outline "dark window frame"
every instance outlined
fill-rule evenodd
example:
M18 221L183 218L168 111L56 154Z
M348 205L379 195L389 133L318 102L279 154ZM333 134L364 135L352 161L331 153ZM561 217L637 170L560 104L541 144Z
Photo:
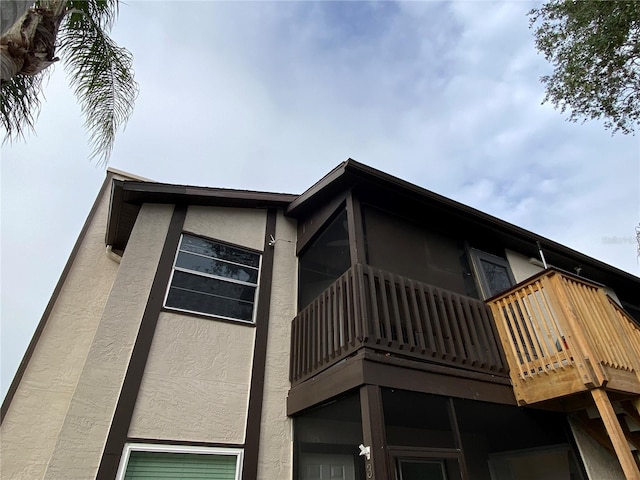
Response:
M181 233L173 263L171 272L163 303L164 308L169 311L199 316L250 325L255 325L260 286L259 287L263 256L263 252L217 239L198 235L187 231ZM230 285L240 285L255 289L251 304L251 319L240 318L172 305L168 303L176 272L196 276L202 279L210 279L214 283L222 283ZM257 256L257 267L247 264L220 259L215 260L243 266L256 270L255 283L244 281L221 275L204 272L177 265L180 253L190 254L195 253L182 249L183 241L186 236L215 245L221 246ZM246 301L239 298L235 300Z
M499 292L491 292L490 289L489 282L482 264L483 261L504 267L508 276L512 286L516 284L515 278L511 269L509 261L505 258L473 248L470 248L470 254L471 260L480 293L485 300Z

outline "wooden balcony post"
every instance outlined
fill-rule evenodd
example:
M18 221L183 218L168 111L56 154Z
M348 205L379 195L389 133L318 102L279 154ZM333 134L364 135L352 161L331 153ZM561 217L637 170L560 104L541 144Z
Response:
M627 480L640 480L640 472L630 449L624 433L611 403L605 390L600 388L590 390L604 424L624 473Z

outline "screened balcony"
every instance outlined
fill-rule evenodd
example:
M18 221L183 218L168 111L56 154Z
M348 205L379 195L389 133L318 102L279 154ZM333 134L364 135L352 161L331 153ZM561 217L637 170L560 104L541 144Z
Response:
M365 348L392 358L398 357L502 377L508 377L507 366L489 308L484 302L362 264L357 264L350 268L317 297L292 320L290 379L294 386Z

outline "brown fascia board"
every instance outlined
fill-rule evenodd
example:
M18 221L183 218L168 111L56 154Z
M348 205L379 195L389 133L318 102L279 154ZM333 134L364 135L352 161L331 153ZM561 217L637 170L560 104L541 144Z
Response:
M286 208L298 195L255 191L189 186L140 181L134 181L113 179L108 222L105 243L111 245L114 252L120 254L124 251L140 208L145 203L151 203L170 204L251 208Z
M291 203L286 211L286 215L299 219L328 201L336 192L355 187L371 190L385 189L393 191L412 199L439 209L466 223L495 231L498 236L509 239L515 250L517 246L527 245L530 254L537 252L536 242L540 242L545 253L554 254L572 261L577 266L589 267L594 270L603 271L613 278L634 284L640 288L640 278L544 237L488 214L368 166L349 158L335 168ZM614 282L607 282L611 287Z

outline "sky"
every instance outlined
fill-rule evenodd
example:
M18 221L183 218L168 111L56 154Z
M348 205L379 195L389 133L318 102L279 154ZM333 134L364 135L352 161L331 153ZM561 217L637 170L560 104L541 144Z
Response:
M132 53L140 91L132 119L118 137L108 166L162 182L291 193L301 193L348 157L533 231L635 275L640 275L634 230L640 219L640 138L608 133L598 121L575 125L543 101L544 89L538 78L551 72L551 67L536 50L526 13L539 3L526 1L314 2L127 1L123 3L111 36ZM35 133L22 141L3 144L0 151L0 349L0 392L3 399L106 174L105 167L89 160L90 148L80 109L67 83L62 60L50 77Z

